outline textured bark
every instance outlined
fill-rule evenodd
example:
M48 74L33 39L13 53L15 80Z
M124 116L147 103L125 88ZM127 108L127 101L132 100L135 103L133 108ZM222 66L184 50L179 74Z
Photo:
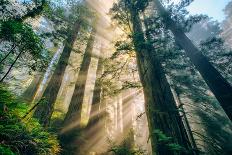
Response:
M29 103L31 103L33 100L39 87L41 82L43 78L44 77L40 74L36 74L33 79L29 86L23 94L22 96L23 100L24 100Z
M182 120L184 124L185 128L187 132L188 138L191 144L191 147L197 151L198 151L198 149L193 135L192 130L188 121L188 120L184 107L183 107L184 105L181 101L180 94L176 94L176 98L178 103L177 105L180 110L182 114ZM176 93L175 91L174 93Z
M166 27L171 30L175 38L176 43L182 47L185 51L187 55L200 73L212 92L219 102L226 113L230 120L232 120L232 87L229 83L214 67L209 61L199 50L185 34L182 29L178 27L178 26L170 17L170 15L165 9L159 1L160 0L154 0L155 4L156 7L160 15L163 17Z
M64 127L66 127L70 125L74 125L72 124L75 123L78 125L75 127L72 128L78 128L79 124L80 126L81 112L83 102L85 89L88 73L89 68L91 60L91 56L92 54L96 31L94 27L92 31L92 32L87 44L83 58L80 68L77 81L76 82L74 92L67 112L64 121Z
M54 110L54 106L63 78L65 70L68 65L68 62L72 49L77 38L80 27L80 23L81 22L77 21L70 32L69 31L68 37L66 41L65 46L59 60L55 70L44 92L44 94L41 100L43 100L47 102L48 103L45 103L39 104L34 113L34 117L38 119L40 123L44 126L48 126L50 121L50 119Z
M172 137L172 143L177 143L185 148L192 154L190 150L190 144L185 130L176 106L170 87L168 83L161 65L158 59L154 55L154 51L152 47L148 48L145 43L145 38L142 29L141 22L139 18L139 15L132 3L127 6L130 7L131 20L133 27L133 40L135 48L140 78L141 82L143 86L146 108L146 109L151 137L152 150L154 155L161 155L188 154L187 152L176 152L171 150L163 143L158 140L158 135L153 132L161 131L167 136Z

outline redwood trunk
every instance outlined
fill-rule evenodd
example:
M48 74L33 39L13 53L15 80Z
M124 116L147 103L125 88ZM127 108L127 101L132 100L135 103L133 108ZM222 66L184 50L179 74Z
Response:
M148 118L149 128L151 136L151 141L153 153L155 155L162 155L187 154L187 152L176 152L172 150L163 142L158 140L159 136L158 132L160 131L167 136L172 137L172 140L168 143L177 143L182 146L186 148L192 155L190 144L185 130L176 106L170 87L168 83L161 65L158 59L154 56L154 52L152 47L148 48L146 43L138 13L131 3L130 5L129 3L132 24L133 26L133 40L135 48L140 78L143 86L144 92L146 111Z
M78 35L78 33L80 29L80 21L76 22L71 32L70 32L66 41L64 49L61 55L55 70L44 92L44 94L42 98L44 100L48 103L44 104L39 104L34 113L34 117L38 119L40 123L44 126L48 126L50 121L50 119L54 110L54 106L63 78L65 70L68 65L68 61L73 47Z
M185 34L182 29L178 27L176 23L170 18L170 15L165 9L159 1L160 0L154 0L155 4L156 7L160 15L163 17L166 27L171 30L175 38L176 43L182 47L185 51L187 55L200 73L212 92L219 102L226 113L230 120L232 120L232 87L229 83L213 66L209 61L198 49L192 42Z
M72 128L76 128L80 125L81 113L82 106L83 102L85 89L88 73L89 68L91 60L91 56L92 54L95 37L95 28L93 28L91 35L88 41L87 45L80 68L77 81L76 82L74 92L67 112L64 121L64 127L67 127L72 124L74 123L78 124L74 127Z

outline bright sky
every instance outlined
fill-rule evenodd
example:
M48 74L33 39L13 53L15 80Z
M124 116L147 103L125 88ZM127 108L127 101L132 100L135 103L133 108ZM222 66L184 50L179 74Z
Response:
M225 17L223 10L225 7L231 0L194 0L194 1L188 8L188 9L191 13L192 14L197 14L201 13L206 14L211 17L219 21L222 21Z
M225 17L223 10L225 7L231 0L194 0L194 1L188 8L191 14L207 14L209 16L214 18L215 20L222 21ZM173 0L176 1L178 0Z

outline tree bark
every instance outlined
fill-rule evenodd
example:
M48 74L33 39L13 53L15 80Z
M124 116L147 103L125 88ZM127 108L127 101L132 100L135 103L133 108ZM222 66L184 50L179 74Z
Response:
M44 94L42 98L42 100L44 100L48 103L46 104L39 104L34 113L34 117L38 119L41 124L46 127L49 125L50 119L52 115L54 108L54 106L58 93L60 87L62 82L65 70L68 65L68 61L73 47L78 35L78 33L80 29L80 21L77 21L74 25L71 31L69 32L67 40L66 40L64 49L61 55L55 70L44 92Z
M74 128L76 128L80 127L81 112L84 96L85 89L88 73L89 68L91 60L92 50L93 52L93 47L95 39L96 30L97 29L93 28L89 39L87 45L80 68L77 81L76 82L74 92L67 112L64 121L64 126L66 129L69 125L73 125L73 123L76 123L76 127L72 127Z
M212 92L219 102L230 120L232 120L232 87L229 83L214 67L209 61L198 49L192 42L185 34L181 28L171 19L170 15L165 9L159 0L154 0L155 4L156 7L159 13L163 18L165 24L167 28L171 30L175 38L176 43L182 48L185 50L186 54L199 72L209 87Z
M177 105L180 110L181 110L182 116L182 120L184 125L187 132L188 137L191 144L191 147L197 151L198 151L198 149L193 135L192 130L188 121L188 118L187 118L185 110L183 106L185 105L183 104L182 103L181 98L179 93L176 93L175 89L174 92L176 94L176 98L178 103Z
M133 41L135 48L138 68L141 82L143 86L146 107L146 111L148 119L149 128L152 147L152 151L154 155L170 155L179 154L183 155L188 153L184 151L174 151L170 149L166 143L159 140L159 133L161 132L167 136L172 137L170 143L177 143L186 149L191 155L191 149L189 141L185 130L176 106L170 87L168 83L161 65L158 59L154 55L154 51L152 46L148 48L145 39L138 13L131 2L128 5L130 11L131 19L133 30Z

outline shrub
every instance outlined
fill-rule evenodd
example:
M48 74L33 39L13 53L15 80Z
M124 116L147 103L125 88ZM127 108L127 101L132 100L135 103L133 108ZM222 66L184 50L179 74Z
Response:
M22 121L21 119L25 114L28 109L28 104L24 103L19 100L13 95L4 87L0 85L0 132L0 154L13 155L13 154L32 155L50 154L53 155L60 153L60 148L59 143L57 139L57 136L53 133L48 132L40 125L36 119L30 119L30 121L26 120Z

